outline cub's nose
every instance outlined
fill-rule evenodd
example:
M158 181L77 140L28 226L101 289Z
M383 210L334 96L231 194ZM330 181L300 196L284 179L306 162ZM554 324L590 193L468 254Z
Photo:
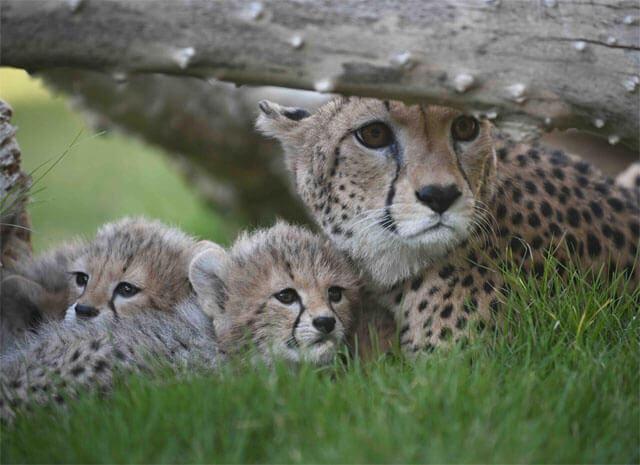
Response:
M327 334L331 333L335 327L336 321L334 317L317 317L312 320L313 326L321 332Z
M86 305L78 304L75 307L76 314L78 317L85 318L92 318L98 315L99 313L98 309L94 307Z
M452 205L461 194L461 192L455 184L450 184L446 186L432 184L430 185L424 186L415 193L419 201L424 204L437 213L443 213Z

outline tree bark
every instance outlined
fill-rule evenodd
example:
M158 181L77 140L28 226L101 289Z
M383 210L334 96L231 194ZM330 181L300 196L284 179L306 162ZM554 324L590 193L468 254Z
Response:
M0 100L0 281L4 272L4 267L12 267L15 262L31 255L30 220L25 208L29 198L29 191L31 187L31 177L22 171L20 165L20 150L15 137L16 129L10 122L12 111L8 104Z
M153 2L122 0L4 0L1 12L2 39L0 51L3 64L35 71L65 66L106 71L111 74L160 72L226 80L242 84L265 84L340 93L436 102L482 112L513 129L528 131L533 127L577 128L594 132L638 150L640 126L639 96L640 72L639 3L635 0L606 1L576 0L505 1L495 0L381 0L374 2L362 0L326 0L319 2L295 0L242 1L160 0Z

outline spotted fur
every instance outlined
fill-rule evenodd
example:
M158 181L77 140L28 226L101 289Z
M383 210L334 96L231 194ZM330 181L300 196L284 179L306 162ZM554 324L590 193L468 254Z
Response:
M2 372L0 410L3 421L10 421L18 410L39 403L65 404L68 400L87 390L103 391L110 389L115 374L139 371L147 371L159 361L175 369L209 369L215 367L219 360L217 347L210 322L195 305L183 306L180 311L168 314L160 313L154 310L139 312L125 319L110 320L100 324L84 320L71 324L67 322L50 322L43 326L39 334L19 343L18 348L1 359L0 367Z
M328 241L302 228L280 223L272 228L242 235L228 251L211 243L193 258L189 267L189 276L196 294L167 312L139 310L127 318L107 319L98 324L90 320L51 322L44 326L40 334L32 336L0 361L2 397L0 403L3 418L11 419L16 408L51 401L63 403L82 389L110 389L115 372L148 370L152 360L162 360L171 366L212 369L225 356L247 356L269 362L276 358L295 363L304 360L319 366L330 362L344 342L351 328L359 300L359 279L345 257L334 249ZM276 296L284 289L293 289L299 298L289 304L281 303ZM328 331L320 331L313 322L317 317L334 318L334 326ZM340 299L330 299L329 290L332 286L341 289Z
M465 143L453 140L451 126L460 111L436 106L407 106L401 103L358 98L338 98L319 109L315 114L297 121L285 116L293 110L265 101L257 125L265 134L279 138L285 150L287 166L292 173L297 190L314 218L337 247L347 252L366 274L369 288L393 312L403 346L408 353L427 350L469 334L469 329L491 324L500 313L505 281L495 264L504 261L522 265L524 271L540 275L545 251L553 251L562 264L570 257L583 269L625 270L633 286L638 284L639 209L637 196L628 189L617 185L581 159L534 144L515 144L494 132L488 121L481 121L477 137ZM424 186L455 185L462 195L441 215L418 200L417 192ZM373 122L384 122L394 134L392 143L380 149L366 148L355 136L358 129Z

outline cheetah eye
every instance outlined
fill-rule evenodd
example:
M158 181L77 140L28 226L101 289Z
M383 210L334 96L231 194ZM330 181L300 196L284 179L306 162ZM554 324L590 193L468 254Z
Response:
M393 143L394 139L393 133L389 126L381 122L373 122L362 127L355 132L356 139L367 148L376 149L387 147Z
M336 286L333 286L328 289L328 297L331 303L337 303L341 301L344 289L340 287Z
M138 293L140 289L133 285L127 282L121 282L115 287L114 293L122 297L128 298L132 297Z
M86 273L82 272L74 272L76 285L80 287L84 287L88 284L89 277Z
M467 142L476 138L479 133L479 123L477 119L471 116L465 115L461 115L454 119L451 128L451 134L454 140L462 142Z
M298 293L294 289L290 288L285 289L280 291L275 294L274 293L274 297L282 303L286 305L289 305L299 299Z

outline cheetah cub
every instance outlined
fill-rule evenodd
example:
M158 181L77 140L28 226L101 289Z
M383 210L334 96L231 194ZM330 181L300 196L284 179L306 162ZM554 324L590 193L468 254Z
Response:
M101 227L92 241L67 244L43 256L20 263L2 281L2 346L5 352L27 331L36 331L43 321L64 319L68 321L89 320L96 323L119 317L128 317L140 311L153 309L166 313L193 299L193 292L188 280L188 266L195 254L210 243L206 241L198 242L182 232L161 223L140 218L126 218Z
M29 332L34 333L48 321L62 320L71 301L68 270L69 263L77 258L86 244L78 241L59 246L53 251L38 256L14 261L11 265L1 269L0 290L0 352L4 353L10 350L19 339Z
M511 262L536 275L542 275L545 252L553 251L561 263L570 259L586 270L625 271L633 286L637 286L640 276L637 263L640 228L638 198L633 191L615 184L583 160L538 145L516 144L495 134L488 120L479 120L454 109L428 105L408 106L400 102L340 97L328 103L313 114L262 100L257 125L265 134L278 138L284 147L287 167L292 172L297 191L316 221L339 249L346 251L366 275L368 288L391 310L400 329L401 345L409 353L430 349L466 335L470 328L492 323L501 311L501 298L506 290L504 278L495 263Z
M19 341L16 348L0 359L0 417L5 421L11 421L19 409L28 408L33 404L57 403L62 404L79 393L89 390L104 391L110 389L115 374L150 370L154 362L164 362L174 368L203 369L214 367L219 358L210 321L195 307L184 306L178 311L166 314L155 311L140 311L128 318L108 320L99 325L83 319L76 324L54 321L44 324L37 335Z
M359 300L359 280L347 260L325 240L302 228L279 223L272 228L242 235L228 251L212 243L195 257L189 265L189 278L197 294L197 299L171 313L139 311L125 319L111 319L100 325L85 320L73 325L56 322L48 324L40 335L22 344L20 348L1 360L2 417L11 420L15 409L26 404L53 401L63 403L77 392L90 388L109 389L116 371L146 371L152 368L151 360L164 361L177 368L212 369L226 356L244 356L269 362L276 358L293 363L304 361L322 366L333 359L350 329Z
M211 246L209 241L198 242L178 229L169 227L158 221L152 221L141 218L126 218L120 221L102 226L96 236L68 266L70 293L70 303L65 316L66 321L90 320L96 322L133 315L140 311L151 309L166 313L173 311L194 298L188 279L188 267L194 256L202 249Z
M269 229L241 235L229 251L218 248L210 248L195 258L190 267L189 277L198 296L203 311L212 318L220 346L226 352L235 352L248 344L260 353L294 362L307 361L317 364L325 364L333 358L350 330L359 301L359 279L345 257L332 247L329 242L300 227L280 223Z

